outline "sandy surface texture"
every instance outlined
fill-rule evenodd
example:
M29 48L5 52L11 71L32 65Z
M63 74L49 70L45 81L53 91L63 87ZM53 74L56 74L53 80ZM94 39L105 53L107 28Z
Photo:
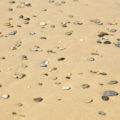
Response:
M120 90L120 0L27 0L0 0L0 120L120 120L120 94L119 96Z

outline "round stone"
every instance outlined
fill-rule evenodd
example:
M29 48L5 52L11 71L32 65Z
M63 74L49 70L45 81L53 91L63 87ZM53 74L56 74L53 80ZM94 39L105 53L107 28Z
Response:
M109 100L109 97L107 96L102 96L102 98L101 96L102 100L107 101Z

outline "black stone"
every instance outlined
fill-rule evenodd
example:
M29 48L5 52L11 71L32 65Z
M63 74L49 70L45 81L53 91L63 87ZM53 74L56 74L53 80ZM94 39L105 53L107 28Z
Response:
M43 101L43 98L40 97L32 99L36 102L40 102Z
M104 41L104 44L111 44L111 42L109 41Z
M107 96L102 96L102 100L107 101L109 100L109 97Z
M62 61L66 59L62 57L63 58L59 58L58 61Z

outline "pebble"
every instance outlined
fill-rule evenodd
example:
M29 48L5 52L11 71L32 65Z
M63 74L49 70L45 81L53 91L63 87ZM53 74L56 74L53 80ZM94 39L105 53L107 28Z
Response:
M18 32L16 31L12 31L14 32L10 32L9 35L14 35Z
M65 86L61 88L64 90L70 90L72 88L68 86Z
M52 0L49 0L50 3L54 3L56 1Z
M104 91L104 96L117 96L118 94L118 92L114 91Z
M108 74L104 72L101 72L98 74L106 76Z
M106 113L102 111L99 111L98 114L101 115L106 115Z
M55 25L51 24L53 25L50 25L51 28L55 28Z
M69 36L72 35L72 32L65 32L65 35Z
M48 38L46 37L40 37L40 39L45 40Z
M82 25L83 23L78 22L80 21L77 21L73 22L73 24L78 25Z
M20 15L19 18L22 19L25 17L22 15Z
M13 8L9 8L8 11L13 11Z
M93 19L89 21L92 22L98 25L103 25L103 23L98 19Z
M10 49L12 50L16 50L16 46L11 46Z
M42 26L42 27L47 25L46 22L40 22L40 26Z
M118 30L114 29L111 29L108 31L112 32L116 32Z
M7 99L11 96L8 94L3 94L1 97L5 99Z
M47 67L48 63L48 61L43 61L40 65L40 67Z
M29 35L35 35L37 33L34 32L30 32Z
M17 113L16 112L12 112L12 115L16 115Z
M93 99L89 98L88 98L84 100L85 103L89 103L93 102Z
M70 76L66 76L66 79L71 79L71 77Z
M30 7L31 5L31 3L29 2L25 2L25 6Z
M21 79L25 77L27 75L23 73L18 73L20 74L15 74L13 77L17 79Z
M63 57L60 58L58 58L58 61L62 61L66 59Z
M23 60L27 60L28 59L26 55L23 55L22 58Z
M47 9L45 8L41 8L41 11L47 11Z
M120 47L120 42L117 42L113 44L117 47Z
M115 80L111 80L113 81L109 81L108 84L113 85L113 84L117 84L119 82Z
M104 41L104 44L111 44L111 42L109 41Z
M91 86L87 84L84 84L80 86L84 89L87 88L88 88Z
M98 35L98 37L103 37L110 34L107 33L105 32L100 32Z
M53 77L52 80L57 80L58 78L57 77Z
M8 2L12 4L16 3L14 0L12 0L10 1Z
M40 102L43 101L43 98L39 97L32 99L36 102Z
M95 58L91 57L87 59L89 60L87 61L95 61Z
M61 3L60 2L56 2L55 5L57 6L61 6Z
M102 96L102 98L101 96L102 100L107 101L109 100L109 97L107 96Z

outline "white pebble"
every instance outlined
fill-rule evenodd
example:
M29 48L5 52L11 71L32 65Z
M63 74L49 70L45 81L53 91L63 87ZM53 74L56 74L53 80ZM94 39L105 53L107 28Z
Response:
M9 95L7 94L3 94L1 97L5 99L8 99L9 97Z
M70 90L72 88L68 86L65 86L61 88L64 90Z
M46 22L40 22L40 26L45 26L46 24Z

